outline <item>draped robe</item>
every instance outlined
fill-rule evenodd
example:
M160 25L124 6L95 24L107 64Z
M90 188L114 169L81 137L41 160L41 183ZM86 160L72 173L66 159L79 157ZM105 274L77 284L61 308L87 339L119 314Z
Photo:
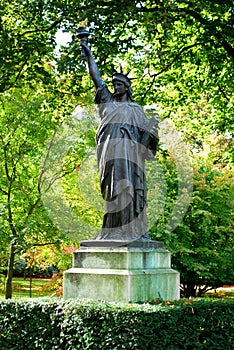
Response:
M114 95L109 91L104 83L97 91L94 101L98 104L101 121L96 134L97 154L101 191L105 204L103 223L101 232L95 239L116 240L134 240L142 238L148 239L147 231L146 208L146 190L145 159L153 159L156 152L158 139L153 136L150 132L150 122L146 117L141 106L133 102L117 102Z

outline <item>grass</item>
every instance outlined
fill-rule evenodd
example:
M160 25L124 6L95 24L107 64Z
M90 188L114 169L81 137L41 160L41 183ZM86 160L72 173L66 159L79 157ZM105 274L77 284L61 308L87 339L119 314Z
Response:
M17 278L13 278L13 284L12 282L13 292L13 298L26 298L30 297L30 279ZM37 297L50 296L52 293L46 288L49 284L51 280L43 279L34 279L32 280L31 291L31 297ZM4 280L2 277L0 285L0 298L4 298L5 297L4 288Z
M219 288L216 290L212 290L206 293L205 296L207 297L218 298L222 298L234 299L234 287L232 286L225 286L227 287Z

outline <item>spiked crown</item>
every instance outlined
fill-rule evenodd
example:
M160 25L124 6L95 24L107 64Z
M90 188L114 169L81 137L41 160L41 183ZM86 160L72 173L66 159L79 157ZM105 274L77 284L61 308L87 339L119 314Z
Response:
M122 66L120 66L120 72L115 71L113 75L112 76L112 81L114 82L116 80L120 81L125 84L125 86L129 88L131 85L131 78L128 77L128 75L130 71L126 74L123 73Z

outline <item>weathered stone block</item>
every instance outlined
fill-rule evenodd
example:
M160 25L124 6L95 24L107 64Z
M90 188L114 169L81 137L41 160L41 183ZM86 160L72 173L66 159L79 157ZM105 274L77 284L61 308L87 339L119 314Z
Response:
M179 299L179 273L171 268L171 254L163 248L156 249L152 247L145 248L124 246L120 247L83 247L73 253L73 267L64 272L64 299L75 298L84 298L117 302L139 302L161 298L165 300L175 300Z

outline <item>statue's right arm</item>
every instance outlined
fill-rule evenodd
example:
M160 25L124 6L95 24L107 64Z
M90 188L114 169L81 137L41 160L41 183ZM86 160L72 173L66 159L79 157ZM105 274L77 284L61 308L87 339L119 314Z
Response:
M99 70L94 58L91 51L89 47L85 42L81 42L81 45L85 53L88 60L89 73L93 81L96 88L97 89L103 85L103 81L101 78Z

